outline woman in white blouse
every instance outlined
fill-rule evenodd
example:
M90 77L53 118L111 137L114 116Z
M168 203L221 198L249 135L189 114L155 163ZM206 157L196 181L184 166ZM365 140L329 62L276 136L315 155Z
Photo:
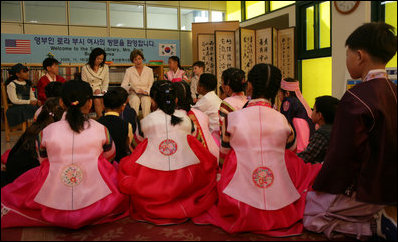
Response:
M82 72L81 77L83 81L87 82L91 85L93 92L93 96L103 96L104 93L107 92L109 84L109 67L105 64L106 58L106 54L104 50L100 48L94 48L90 54L89 58L89 62L82 68ZM94 105L95 111L97 115L97 118L101 117L104 109L103 100L102 98L94 98Z
M143 117L147 116L150 113L151 99L149 95L150 94L150 90L154 81L153 70L149 67L143 65L144 56L141 50L134 49L130 55L130 60L136 65L127 69L121 86L127 90L129 94L129 104L136 112L138 116L140 104L142 109Z

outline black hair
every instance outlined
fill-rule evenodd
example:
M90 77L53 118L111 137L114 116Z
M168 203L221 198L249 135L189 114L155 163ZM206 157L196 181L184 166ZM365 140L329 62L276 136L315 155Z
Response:
M187 112L189 112L193 103L193 100L191 94L190 87L188 83L184 81L180 81L182 82L176 82L172 83L173 86L175 90L176 96L178 98L177 107L178 109L182 109L186 111Z
M256 65L248 72L248 81L253 85L253 90L252 99L261 98L265 98L270 100L273 106L275 98L280 87L281 79L282 78L281 71L276 67L270 64L261 63Z
M192 67L197 66L201 68L205 69L205 63L202 61L195 61L197 62L193 63Z
M245 73L243 70L235 68L229 68L225 70L224 70L222 74L223 84L227 85L231 88L233 92L238 93L246 90L247 82L245 82Z
M84 122L88 121L88 117L81 112L80 108L85 105L88 100L92 98L92 90L90 84L86 82L78 80L72 80L63 84L62 93L62 99L64 104L67 108L66 120L67 120L72 130L78 133L84 129Z
M27 67L20 63L16 64L17 65L12 66L10 70L8 70L9 74L9 76L5 82L5 86L6 86L11 82L18 79L17 74L18 73L22 72L21 71L27 72L30 70ZM32 84L33 83L29 80L25 80L27 84L31 86Z
M50 57L46 58L43 62L43 68L46 72L47 71L47 67L50 67L55 64L60 64L60 62L59 61L52 57Z
M385 64L394 56L397 50L397 37L394 33L394 27L388 24L382 22L372 23L366 23L356 29L346 40L345 45L346 46L353 50L364 50L368 53L377 61L381 62Z
M339 102L339 99L338 99L334 97L325 95L326 96L320 96L315 99L315 103L316 111L321 113L324 119L327 124L332 124L334 120L336 109Z
M281 88L281 90L284 96L288 93L289 93L289 96L293 97L297 97L294 91L288 91ZM292 78L288 77L284 79L284 81L289 82L295 82L297 81Z
M173 126L181 122L182 122L182 118L173 115L175 111L176 107L175 99L176 99L175 89L174 89L171 81L161 80L154 82L151 88L150 93L151 98L156 102L159 108L160 109L164 112L169 115L171 115L171 123Z
M81 77L81 72L78 72L74 73L74 80L82 80Z
M170 59L177 62L178 66L179 69L183 70L183 69L180 64L180 60L179 57L175 56L172 56L168 58Z
M63 83L54 81L56 82L51 82L46 85L45 90L45 94L47 98L54 97L61 97L62 91Z
M222 86L219 86L219 93L220 95L224 94L224 90L223 90Z
M128 93L124 88L120 87L115 87L111 89L106 93L105 94L103 98L105 108L111 109L115 109L119 108L124 104L126 103L128 97Z
M94 68L94 64L97 57L97 56L104 55L104 57L103 61L100 65L101 67L104 66L106 59L106 52L101 48L96 48L92 50L89 56L89 60L88 63L92 69Z
M200 76L199 80L198 85L200 85L209 92L212 91L214 91L217 87L217 79L215 75L208 73L204 73Z
M30 152L32 156L37 158L37 155L35 147L35 141L39 133L46 127L51 123L59 121L62 117L64 110L59 103L59 97L52 97L48 98L42 107L42 109L35 122L31 126L27 128L25 132L20 138L22 141L22 145L23 149Z

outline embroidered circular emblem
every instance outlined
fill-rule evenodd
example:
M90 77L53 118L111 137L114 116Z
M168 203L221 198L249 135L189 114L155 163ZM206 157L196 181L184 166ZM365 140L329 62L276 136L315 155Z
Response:
M252 178L255 185L261 188L266 188L272 185L274 178L273 172L269 168L265 167L259 167L253 171Z
M174 141L170 139L165 139L167 140L162 141L159 146L159 150L163 155L168 156L173 155L177 150L177 143Z
M83 179L83 173L81 169L77 166L75 165L71 165L64 168L61 174L61 179L64 184L68 186L76 186L80 184Z
M283 109L284 111L288 111L290 106L289 102L287 101L286 100L283 104Z
M9 208L3 207L1 209L1 218L5 215L11 210L7 209Z

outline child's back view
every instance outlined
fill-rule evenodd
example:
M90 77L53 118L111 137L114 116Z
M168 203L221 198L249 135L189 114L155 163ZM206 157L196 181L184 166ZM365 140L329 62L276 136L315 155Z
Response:
M176 110L176 100L175 91L170 81L156 81L152 87L150 92L152 100L159 108L141 120L142 131L146 139L138 145L131 155L121 160L119 168L119 186L121 191L131 195L130 215L135 219L142 220L161 225L171 224L184 222L188 219L204 212L215 202L217 197L216 186L216 179L217 163L215 158L192 134L195 128L193 123L187 115L185 110Z
M1 224L2 228L20 226L57 226L71 228L79 228L86 225L109 222L127 215L128 201L126 196L121 194L117 187L117 171L107 159L113 159L115 152L114 145L107 128L95 121L87 118L92 102L91 98L92 92L89 84L81 81L70 81L65 83L62 92L62 100L67 109L61 120L46 127L38 136L37 143L40 167L34 168L25 173L11 184L1 190L2 212ZM2 211L6 211L5 216Z
M123 87L117 87L105 93L104 98L105 114L100 118L97 121L107 127L115 143L116 148L116 152L115 161L118 162L124 157L130 154L130 152L132 149L131 144L133 140L133 130L132 126L129 122L124 120L119 117L122 112L127 104L128 100L128 93Z
M226 120L226 128L230 135L230 151L226 157L221 173L221 178L218 184L218 193L219 197L217 203L205 213L193 219L194 223L201 224L210 223L220 227L229 233L244 232L252 232L275 236L283 236L296 235L302 232L303 226L301 222L305 205L305 195L321 167L317 165L306 164L291 151L287 151L286 147L294 147L294 138L292 129L284 116L272 108L280 84L281 76L280 70L269 64L256 64L248 75L248 95L252 89L252 99L245 108L229 113Z
M337 109L327 154L322 168L314 183L313 189L318 192L308 192L304 223L307 229L318 232L324 232L330 239L337 232L353 235L359 238L368 238L375 234L375 224L380 235L390 240L397 239L396 223L391 222L382 210L385 205L396 205L397 201L397 86L390 81L385 70L385 64L396 54L397 44L397 39L393 32L393 27L384 23L368 23L358 27L346 40L347 69L353 79L361 78L363 82L346 91L339 104Z
M311 118L312 111L311 110L304 98L303 98L299 88L299 82L291 78L287 78L281 80L281 90L280 94L283 94L283 97L280 97L282 104L280 108L280 112L285 116L290 124L293 128L296 134L297 146L297 153L303 152L307 146L309 142L310 138L313 134L315 130L315 126L312 121Z

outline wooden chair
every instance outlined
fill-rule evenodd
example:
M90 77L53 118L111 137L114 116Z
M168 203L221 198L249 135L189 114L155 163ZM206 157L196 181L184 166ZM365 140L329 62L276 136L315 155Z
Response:
M5 130L6 142L9 142L10 140L10 135L17 134L25 132L25 131L27 127L28 121L24 122L21 124L13 127L9 127L7 116L6 114L9 106L8 102L8 98L5 85L3 81L1 83L1 100L3 108L3 114L4 118ZM18 130L18 129L20 126L22 130Z

